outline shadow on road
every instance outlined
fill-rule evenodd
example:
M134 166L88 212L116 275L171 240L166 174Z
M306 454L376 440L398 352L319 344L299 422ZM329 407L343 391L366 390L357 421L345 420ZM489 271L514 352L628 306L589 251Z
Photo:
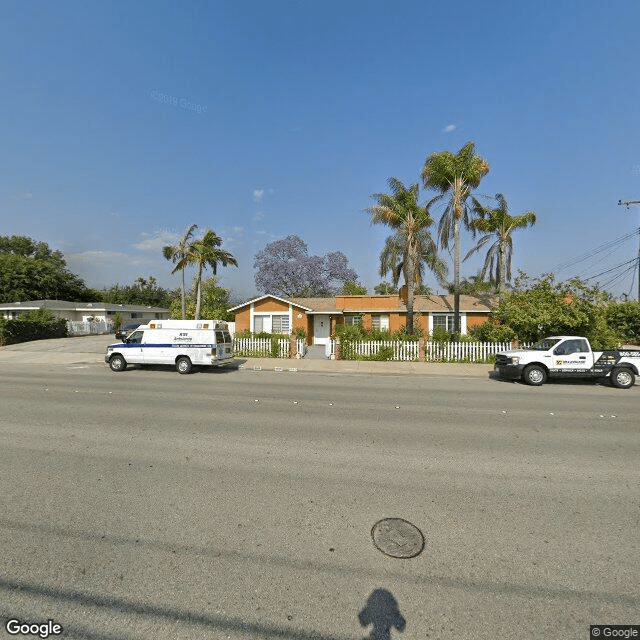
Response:
M391 640L391 630L394 628L401 632L405 630L406 622L399 610L398 603L392 594L387 589L377 589L372 592L367 601L365 608L360 612L358 617L361 626L366 627L372 625L372 630L367 640Z

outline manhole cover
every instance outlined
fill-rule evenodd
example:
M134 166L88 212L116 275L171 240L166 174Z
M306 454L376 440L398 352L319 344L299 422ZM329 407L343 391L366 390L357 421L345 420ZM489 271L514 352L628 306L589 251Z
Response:
M376 523L371 530L371 534L374 544L382 553L395 558L411 558L420 554L424 548L425 542L423 534L415 525L401 518L386 518Z

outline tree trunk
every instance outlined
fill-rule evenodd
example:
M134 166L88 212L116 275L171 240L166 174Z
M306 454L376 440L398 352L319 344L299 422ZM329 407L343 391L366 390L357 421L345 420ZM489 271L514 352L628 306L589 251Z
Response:
M454 257L454 322L453 333L457 335L460 333L460 255L461 251L460 242L460 221L462 218L462 182L461 178L457 177L454 183Z
M184 268L181 270L182 274L182 283L181 298L181 302L182 320L186 319L186 312L185 289L185 277Z
M460 220L456 217L454 224L454 322L453 333L457 335L460 333Z
M196 303L195 318L196 320L200 319L201 301L201 291L202 269L202 265L200 264L198 269L197 282Z
M413 309L414 305L414 300L415 278L412 250L410 245L407 252L407 266L406 270L407 298L406 306L407 308L407 323L406 330L408 334L413 334L414 326L414 313Z
M506 256L505 247L500 243L499 250L497 287L499 299L501 302L503 297L505 287L506 267Z

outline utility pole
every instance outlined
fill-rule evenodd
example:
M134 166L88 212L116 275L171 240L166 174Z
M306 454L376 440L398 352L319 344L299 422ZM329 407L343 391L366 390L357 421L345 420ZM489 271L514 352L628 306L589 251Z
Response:
M638 271L637 275L638 281L638 300L640 303L640 225L638 229L639 238L638 257L637 256L638 266ZM625 201L619 200L618 205L624 205L628 210L631 205L640 205L640 200L636 201Z

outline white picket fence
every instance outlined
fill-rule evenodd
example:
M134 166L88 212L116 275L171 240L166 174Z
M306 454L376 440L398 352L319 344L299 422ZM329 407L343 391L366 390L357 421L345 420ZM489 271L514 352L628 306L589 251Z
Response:
M233 338L234 348L234 356L257 357L272 357L272 340L269 338ZM279 358L289 358L289 339L277 339L279 351Z
M113 321L98 322L67 321L67 327L69 336L74 336L97 335L113 333Z
M459 361L474 362L482 362L487 360L491 355L514 348L512 343L508 342L495 343L467 342L452 342L446 343L425 341L425 360L436 362L455 362ZM393 347L393 360L404 361L417 361L419 357L419 341L357 341L352 343L353 355L364 357L375 356L382 347ZM335 341L331 340L331 354L335 354ZM520 347L527 347L523 343Z
M454 342L446 343L425 341L425 361L430 362L485 362L490 356L499 352L514 349L513 343L508 342L495 343L467 342ZM390 346L393 350L393 355L391 359L395 361L419 361L419 341L392 341L358 341L351 343L353 356L357 357L369 357L377 355L381 348ZM237 357L272 357L272 340L268 338L234 338L234 352ZM278 358L289 358L289 339L283 338L278 340ZM326 351L327 357L335 355L336 347L335 339L328 343ZM297 352L302 356L306 351L305 340L297 339ZM529 344L521 344L525 349Z

